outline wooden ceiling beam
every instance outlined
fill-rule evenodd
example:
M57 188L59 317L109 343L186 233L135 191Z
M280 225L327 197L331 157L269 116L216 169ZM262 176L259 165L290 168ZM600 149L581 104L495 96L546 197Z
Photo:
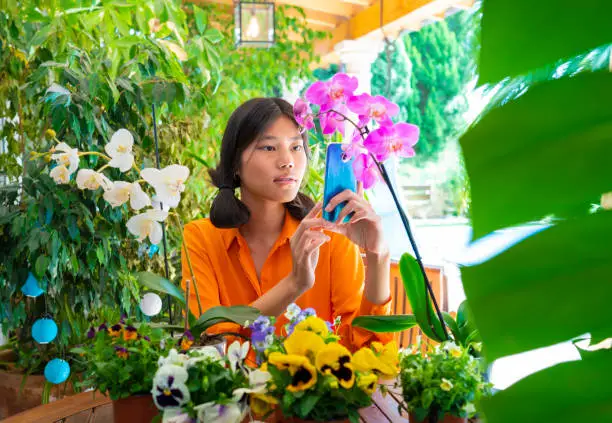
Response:
M274 0L274 3L278 4L289 5L300 7L307 11L319 12L339 17L349 18L363 8L361 7L335 0ZM233 4L233 0L188 0L188 1L196 4L207 3L212 3Z

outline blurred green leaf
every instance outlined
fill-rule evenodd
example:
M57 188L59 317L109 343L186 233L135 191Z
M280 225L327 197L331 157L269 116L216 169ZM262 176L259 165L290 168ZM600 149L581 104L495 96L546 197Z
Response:
M150 272L139 272L135 275L139 284L154 291L167 294L179 300L183 304L185 304L185 299L183 291L178 287L166 279Z
M223 306L215 306L205 311L198 319L192 329L202 332L214 325L220 323L235 323L244 326L247 321L251 323L261 315L261 312L256 308L248 306L231 306L227 307Z
M375 316L359 316L354 318L351 324L354 327L359 327L374 332L379 332L383 333L388 332L397 332L412 328L418 324L414 315L399 315L379 316Z

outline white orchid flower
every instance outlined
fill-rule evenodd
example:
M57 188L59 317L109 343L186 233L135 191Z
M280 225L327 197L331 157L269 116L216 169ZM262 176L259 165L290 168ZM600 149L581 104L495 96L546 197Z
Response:
M145 212L130 218L127 223L127 227L130 233L137 236L140 243L148 236L151 243L156 245L162 240L162 227L160 223L166 219L168 215L168 211L150 209Z
M138 182L130 183L122 181L117 181L113 183L112 188L104 193L104 199L111 204L112 207L117 207L122 205L129 200L131 208L135 210L139 210L147 206L151 206L151 200L143 190Z
M266 392L266 388L267 382L271 380L272 376L269 372L257 369L249 372L249 388L240 388L233 391L233 399L238 402L245 394L250 393L262 393Z
M110 190L113 186L112 181L102 174L93 170L89 169L80 169L77 174L76 179L77 185L79 189L97 190L98 188L102 187L104 191Z
M51 155L51 159L56 161L58 165L62 165L66 166L70 174L77 170L79 163L78 148L72 148L64 142L59 142L52 150L53 154Z
M134 157L132 153L132 149L134 141L133 137L129 131L125 129L118 129L112 136L110 142L105 145L105 152L112 158L108 165L114 168L119 168L121 172L126 172L131 168L134 162Z
M156 192L156 200L171 208L177 206L180 200L180 195L185 189L184 183L189 176L190 172L186 166L178 165L170 165L160 170L153 168L146 168L141 171L141 175L149 184L155 188Z
M235 372L238 364L243 362L246 358L251 344L247 341L242 344L238 341L234 341L228 348L227 356L229 360L231 368Z
M200 423L237 423L241 422L246 414L246 408L241 407L235 403L231 403L224 405L217 404L213 402L209 402L193 407L197 411L198 421Z
M180 353L174 348L169 351L169 352L167 357L159 357L158 362L158 366L161 367L168 365L175 365L185 367L187 364L190 358L188 355Z
M53 179L56 184L65 184L69 182L71 173L65 165L57 165L50 171L50 175Z
M159 368L154 377L153 384L151 392L154 402L158 409L162 410L175 408L179 408L186 404L190 401L190 392L186 385L188 378L187 370L183 367L170 364Z

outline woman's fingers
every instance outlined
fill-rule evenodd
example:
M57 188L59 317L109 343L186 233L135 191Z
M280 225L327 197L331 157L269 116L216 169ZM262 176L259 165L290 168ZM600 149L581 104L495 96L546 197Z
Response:
M330 212L334 210L336 206L342 203L358 197L356 193L350 190L345 190L333 197L328 203L325 208L326 211Z
M362 207L359 202L355 199L352 199L346 203L339 214L337 220L334 222L337 224L342 224L344 220L345 217L352 213L361 209Z

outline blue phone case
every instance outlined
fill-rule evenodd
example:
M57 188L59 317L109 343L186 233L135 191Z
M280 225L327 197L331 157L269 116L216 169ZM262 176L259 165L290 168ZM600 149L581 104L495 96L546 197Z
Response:
M322 215L325 220L335 222L344 206L344 203L339 205L331 212L326 212L325 209L328 203L334 196L347 189L357 192L357 183L353 169L353 158L347 161L343 160L342 144L338 143L330 143L327 148L324 186L323 209ZM349 216L345 217L344 222L348 222Z

